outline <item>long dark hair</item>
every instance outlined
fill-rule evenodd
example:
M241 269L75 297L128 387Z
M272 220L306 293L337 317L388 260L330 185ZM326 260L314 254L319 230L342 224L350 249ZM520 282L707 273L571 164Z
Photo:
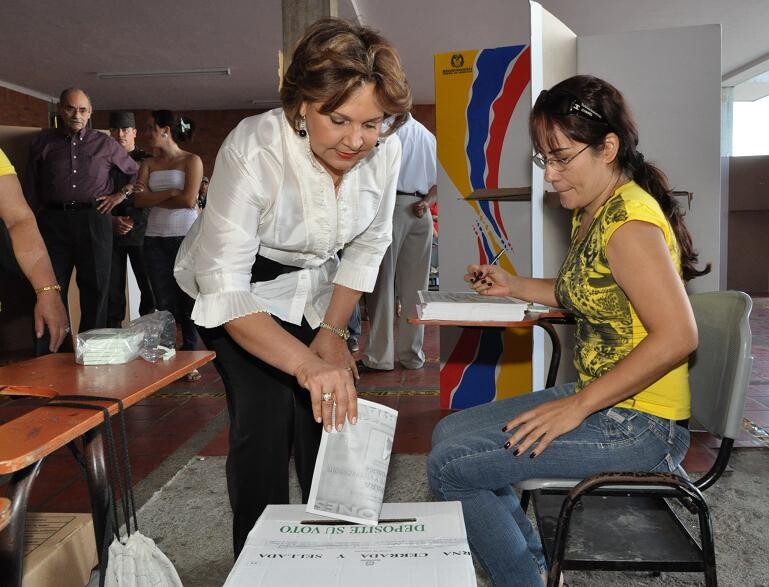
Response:
M158 127L169 127L173 140L177 143L182 143L187 141L191 138L195 128L195 124L191 119L178 115L171 111L165 110L155 110L150 114Z
M680 249L682 273L685 281L708 273L712 267L709 262L703 270L697 270L698 253L694 249L691 236L683 220L684 215L674 198L666 176L659 168L645 160L643 154L637 150L639 138L637 126L622 94L612 84L593 76L582 75L569 78L559 83L550 90L542 92L531 111L529 123L530 136L535 149L540 152L556 148L554 129L558 129L573 141L589 145L594 149L601 149L607 133L615 133L619 139L619 148L616 161L619 169L655 198L669 221L676 237Z

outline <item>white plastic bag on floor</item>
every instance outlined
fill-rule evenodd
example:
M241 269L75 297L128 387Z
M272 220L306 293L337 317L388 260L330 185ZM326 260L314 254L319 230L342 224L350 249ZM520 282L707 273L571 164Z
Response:
M122 541L115 539L109 547L109 561L105 579L105 587L183 587L178 574L170 560L156 545L153 540L136 531Z

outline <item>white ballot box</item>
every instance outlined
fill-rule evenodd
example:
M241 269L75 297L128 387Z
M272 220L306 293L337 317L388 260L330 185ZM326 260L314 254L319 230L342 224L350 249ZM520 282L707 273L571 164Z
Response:
M243 587L306 586L309 580L314 586L338 587L349 586L362 587L475 587L476 580L466 536L460 502L424 502L420 503L384 503L376 526L354 524L305 513L305 505L271 505L267 507L248 536L246 543L226 581L225 587Z

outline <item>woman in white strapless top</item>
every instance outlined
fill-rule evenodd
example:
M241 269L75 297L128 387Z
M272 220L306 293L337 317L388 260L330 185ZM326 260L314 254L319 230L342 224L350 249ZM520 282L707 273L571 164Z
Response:
M197 198L203 174L203 166L200 157L180 148L178 143L188 140L193 130L193 122L166 110L153 111L147 128L149 143L156 155L143 161L134 190L135 206L151 208L144 243L146 265L157 309L171 311L182 330L182 350L193 350L197 343L197 332L190 315L195 301L181 291L174 278L173 270L176 254L183 239L198 216ZM187 377L191 380L197 380L200 376L196 370Z

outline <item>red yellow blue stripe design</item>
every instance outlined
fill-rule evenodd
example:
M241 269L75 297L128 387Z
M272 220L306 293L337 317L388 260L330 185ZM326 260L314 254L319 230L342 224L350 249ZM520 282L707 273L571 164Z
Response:
M526 99L531 77L530 47L526 44L504 47L436 55L436 115L438 131L438 159L457 191L471 209L475 218L468 229L474 232L479 263L488 263L502 248L513 250L498 201L467 199L475 190L486 190L499 188L503 149L509 126L514 116L528 116L529 106ZM490 330L464 329L447 358L442 356L441 383L441 402L443 407L461 408L517 394L530 389L531 373L531 353L530 333L511 329ZM508 254L499 263L512 273L516 272Z

